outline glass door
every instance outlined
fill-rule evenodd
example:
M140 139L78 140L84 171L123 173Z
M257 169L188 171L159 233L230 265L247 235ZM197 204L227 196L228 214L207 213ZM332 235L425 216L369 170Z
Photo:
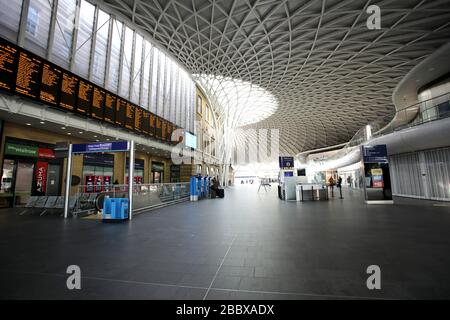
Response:
M14 205L18 206L26 204L31 194L33 179L34 167L34 163L30 162L26 162L19 159L17 163L15 184L14 193Z

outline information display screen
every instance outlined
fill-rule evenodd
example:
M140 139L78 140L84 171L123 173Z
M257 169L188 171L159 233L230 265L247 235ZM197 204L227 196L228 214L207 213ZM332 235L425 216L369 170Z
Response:
M40 92L40 100L55 106L58 104L59 96L59 89L61 85L62 75L62 70L48 63L44 63L43 65Z
M115 124L123 127L125 124L125 114L127 106L127 102L125 100L118 98L117 99L116 105L115 120Z
M126 106L125 121L125 126L127 129L134 130L134 123L135 107L134 105L128 102Z
M81 77L42 58L0 37L0 90L13 95L19 95L43 103L60 110L72 112L117 126L160 139L171 144L171 134L176 126L170 122L157 116L150 112L127 101Z
M14 89L15 83L14 78L15 80L15 72L17 68L18 53L18 49L13 46L6 43L1 42L0 45L0 89L6 90L10 92Z
M139 107L135 107L134 123L134 127L135 131L141 133L143 132L142 121L142 117L143 109Z
M172 123L168 122L167 123L167 134L166 132L167 142L173 143L172 142L171 138L173 130L173 126Z
M30 98L37 99L39 96L39 90L41 81L40 77L40 73L42 62L42 60L35 56L24 52L20 52L17 70L15 92Z
M105 121L111 124L115 124L115 113L117 100L116 96L108 92L106 92L104 110L104 121Z
M167 141L167 121L163 119L161 119L161 138L163 141Z
M102 120L103 120L103 116L104 110L106 91L98 87L94 87L92 96L91 111L91 117L95 119Z
M146 134L149 134L150 122L150 112L145 110L143 110L142 113L142 117L141 121L142 127L142 132Z
M162 120L159 116L155 116L155 137L159 139L162 139Z
M150 122L149 133L151 136L155 136L156 120L156 115L150 112Z
M90 109L92 97L93 89L93 85L83 80L79 80L78 93L78 95L77 112L88 115L90 114Z
M74 111L76 107L77 97L78 85L79 79L76 77L66 72L63 72L62 77L62 81L60 97L60 104L59 102L60 107L66 110Z

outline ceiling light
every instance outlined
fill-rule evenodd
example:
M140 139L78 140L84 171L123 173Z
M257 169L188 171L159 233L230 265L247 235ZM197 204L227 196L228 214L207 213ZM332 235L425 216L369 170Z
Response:
M97 138L97 135L92 136L95 138Z
M83 131L79 131L79 134L83 134Z
M40 121L40 124L45 124L45 122L44 121Z
M66 127L62 126L64 127L61 127L62 130L66 130Z
M69 133L68 131L67 135L71 135L70 131Z
M31 123L26 123L27 126L31 126Z

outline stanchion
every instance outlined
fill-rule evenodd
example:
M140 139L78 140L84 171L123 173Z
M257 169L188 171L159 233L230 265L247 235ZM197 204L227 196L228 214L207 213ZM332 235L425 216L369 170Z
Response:
M314 188L315 187L311 186L311 200L314 201Z
M301 201L303 202L304 201L303 190L303 186L301 186Z

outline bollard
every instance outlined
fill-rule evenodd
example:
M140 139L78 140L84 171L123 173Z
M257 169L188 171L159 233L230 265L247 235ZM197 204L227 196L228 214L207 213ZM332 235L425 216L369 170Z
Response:
M340 193L340 199L344 199L342 196L342 186L339 187Z
M301 201L303 202L304 201L303 194L303 186L301 186Z

